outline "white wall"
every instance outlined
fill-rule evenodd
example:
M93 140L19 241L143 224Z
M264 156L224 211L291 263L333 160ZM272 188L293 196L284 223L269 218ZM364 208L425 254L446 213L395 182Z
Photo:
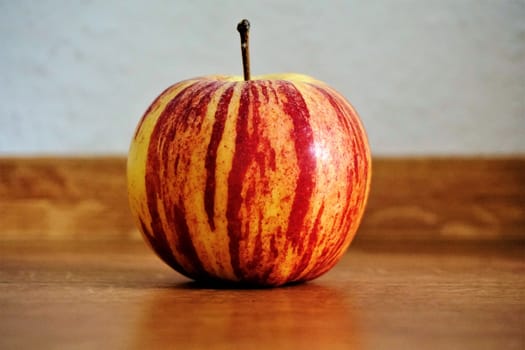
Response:
M214 73L241 74L239 41L235 26L245 16L251 22L252 74L286 71L307 73L331 84L349 98L360 113L370 136L373 152L378 155L457 154L492 154L525 153L525 1L499 0L481 0L271 1L104 1L50 1L5 1L0 2L0 154L64 154L125 153L135 125L152 99L170 84L185 78Z

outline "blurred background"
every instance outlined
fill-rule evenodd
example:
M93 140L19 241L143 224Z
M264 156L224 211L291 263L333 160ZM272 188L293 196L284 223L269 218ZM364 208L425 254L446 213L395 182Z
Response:
M360 113L370 137L373 154L382 156L425 155L492 155L525 153L525 0L443 0L311 1L137 1L91 1L0 1L0 155L125 154L135 126L150 102L167 86L182 79L209 74L242 74L239 40L235 26L244 17L252 22L251 39L252 74L294 71L311 75L332 85L346 96Z

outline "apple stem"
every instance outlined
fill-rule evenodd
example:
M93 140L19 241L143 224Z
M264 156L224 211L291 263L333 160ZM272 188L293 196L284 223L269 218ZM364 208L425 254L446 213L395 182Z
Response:
M246 81L250 80L250 69L249 46L249 33L250 23L247 19L243 19L237 26L237 29L240 34L241 42L241 47L243 66L244 80Z

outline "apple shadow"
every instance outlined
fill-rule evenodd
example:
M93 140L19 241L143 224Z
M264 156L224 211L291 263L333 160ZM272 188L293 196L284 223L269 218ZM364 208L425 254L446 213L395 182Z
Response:
M192 290L257 290L268 290L276 288L282 289L306 284L309 282L292 282L278 287L259 285L247 283L234 282L230 281L222 280L189 280L189 281L172 286L176 288Z

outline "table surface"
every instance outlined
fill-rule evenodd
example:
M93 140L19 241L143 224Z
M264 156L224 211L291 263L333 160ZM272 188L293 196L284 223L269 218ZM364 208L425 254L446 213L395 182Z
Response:
M162 264L142 241L45 241L37 242L6 240L0 241L0 349L94 349L98 348L121 349L175 348L180 349L520 349L525 348L525 247L522 243L486 244L432 243L355 243L333 271L310 283L272 289L222 289L191 282Z

